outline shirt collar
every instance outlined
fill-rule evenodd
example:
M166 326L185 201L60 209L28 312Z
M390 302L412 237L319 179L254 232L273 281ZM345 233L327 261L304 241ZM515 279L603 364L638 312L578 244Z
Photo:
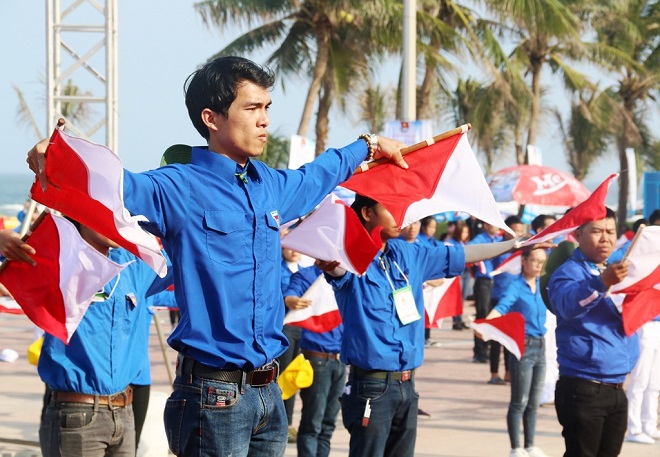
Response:
M578 247L573 251L572 258L576 261L585 264L591 273L596 275L600 274L600 270L596 264L592 262L587 259L582 251Z
M236 183L239 179L235 174L246 172L250 180L259 181L260 179L259 172L249 158L245 167L242 167L234 161L220 154L209 151L207 147L193 147L191 159L191 164L199 165L211 171L229 183Z

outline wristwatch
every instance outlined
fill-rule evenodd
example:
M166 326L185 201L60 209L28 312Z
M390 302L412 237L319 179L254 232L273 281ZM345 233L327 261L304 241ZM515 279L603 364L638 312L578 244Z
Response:
M367 143L368 149L368 154L365 160L372 160L375 154L379 147L377 134L369 133L371 134L363 134L358 137L358 139L363 139Z

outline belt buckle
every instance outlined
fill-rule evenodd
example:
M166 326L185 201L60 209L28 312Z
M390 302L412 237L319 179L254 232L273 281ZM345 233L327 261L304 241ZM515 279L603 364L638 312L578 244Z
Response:
M108 405L109 409L114 410L120 409L126 407L128 403L128 395L126 391L124 391L114 394L108 396ZM119 399L123 396L123 404L120 405L118 400L116 407L114 401Z
M250 385L254 387L261 387L269 384L274 380L276 371L275 367L268 367L270 368L265 368L253 370L250 382Z
M411 372L410 370L406 370L406 371L401 372L401 381L403 382L408 381L411 377Z

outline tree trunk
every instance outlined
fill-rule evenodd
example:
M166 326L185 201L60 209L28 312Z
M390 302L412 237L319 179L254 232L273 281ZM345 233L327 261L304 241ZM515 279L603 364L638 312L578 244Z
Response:
M628 132L631 127L628 120L633 119L633 105L630 101L624 100L624 113L622 126L622 130L617 142L619 161L619 190L617 216L618 228L624 225L627 218L627 205L629 185L629 178L627 158L625 152L628 145Z
M301 136L306 136L308 130L315 104L321 88L322 80L327 70L329 58L330 38L330 30L329 25L325 26L319 25L317 32L317 51L316 60L313 72L313 78L309 88L297 134Z
M540 80L543 63L540 61L537 63L533 64L532 71L532 98L527 141L527 145L536 145L537 127L540 112L541 96L541 85ZM529 164L529 158L527 148L524 152L524 164Z
M430 61L432 59L427 56L425 58L425 72L418 99L417 113L416 118L422 120L431 118L430 105L431 96L433 85L436 80L435 71L435 67Z
M324 78L321 97L319 101L319 107L316 120L316 148L315 150L316 156L320 155L325 149L325 144L328 136L329 128L329 112L332 104L334 89L334 81L331 72L328 72Z

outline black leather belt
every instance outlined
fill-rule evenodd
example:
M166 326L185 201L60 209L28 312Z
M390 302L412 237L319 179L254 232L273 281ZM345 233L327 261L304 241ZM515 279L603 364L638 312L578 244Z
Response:
M610 383L592 379L580 378L561 376L560 379L562 379L574 382L579 382L595 384L610 388L619 390L624 388L624 383Z
M235 370L223 370L200 363L189 357L179 355L177 361L176 374L180 376L183 375L191 375L224 382L241 384L245 379L245 384L255 387L261 387L269 384L277 378L278 374L278 366L276 361L251 371Z
M404 382L414 378L415 370L408 370L399 372L377 371L373 371L365 370L355 366L352 366L351 369L357 376L364 377L368 377L385 380L389 378L391 380L400 381Z
M314 351L305 349L301 349L301 353L307 357L311 357L324 359L329 360L340 360L340 354L338 353L329 353Z

